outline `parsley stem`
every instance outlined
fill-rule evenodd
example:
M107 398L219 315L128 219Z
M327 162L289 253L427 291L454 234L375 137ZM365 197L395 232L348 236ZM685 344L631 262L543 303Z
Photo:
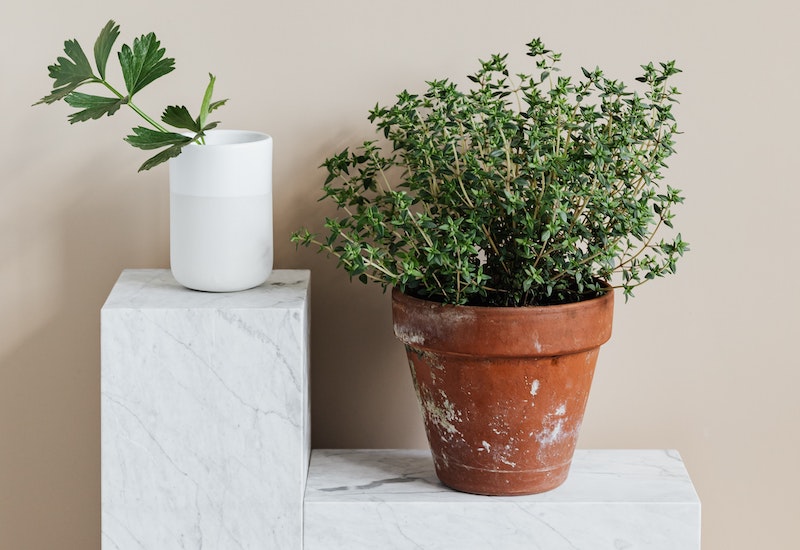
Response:
M129 107L146 121L159 131L166 133L169 131L145 113L131 101L129 96L125 102ZM103 85L120 99L124 99L125 97L109 83L105 79L97 78L96 81Z
M138 114L159 131L167 133L169 131L159 124L145 113L133 103L129 99L127 104Z

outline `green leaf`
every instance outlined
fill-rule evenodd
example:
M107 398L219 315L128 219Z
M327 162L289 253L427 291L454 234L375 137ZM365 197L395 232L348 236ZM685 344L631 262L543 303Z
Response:
M131 97L143 88L158 78L165 75L174 70L174 59L164 57L165 49L160 47L160 43L153 32L134 40L132 49L129 45L123 45L121 50L118 54L127 90Z
M80 86L83 82L77 82L79 83L72 84L59 88L54 88L52 92L48 95L42 98L33 105L46 104L51 104L64 98L68 95L74 92L74 90Z
M206 121L209 113L224 105L228 101L227 99L211 102L216 78L213 74L209 73L209 83L205 91L200 110L200 114L198 118L198 123L200 127L206 129Z
M194 132L200 132L201 128L198 123L191 115L185 106L168 106L164 111L161 118L163 122L177 128L181 128L190 130Z
M78 92L72 92L65 97L66 103L73 107L78 108L83 110L70 114L68 118L71 123L81 122L93 119L98 119L105 115L110 116L114 114L124 103L124 99L119 98L95 96Z
M126 136L125 141L138 148L145 150L150 150L173 145L178 145L182 146L192 142L194 138L177 133L171 132L163 132L144 127L139 126L132 129L135 134Z
M51 104L66 97L82 84L95 79L91 66L79 43L75 39L64 41L64 51L68 58L58 57L55 64L48 67L50 77L54 79L53 91L35 104Z
M101 31L94 45L94 54L96 66L101 79L105 79L107 61L114 43L119 35L119 27L113 20L109 20L105 27Z
M181 153L183 145L175 145L171 146L150 158L141 165L138 171L140 172L148 170L177 156Z
M68 55L69 59L62 57L57 58L57 64L48 67L51 78L55 79L54 86L59 86L72 83L85 81L94 77L90 64L80 44L75 40L65 40L64 52Z
M220 122L206 123L208 114L225 104L228 100L211 101L216 78L213 74L209 73L209 83L205 91L201 106L200 113L197 120L197 124L201 131L207 131L217 126Z
M221 100L212 102L209 106L208 111L210 113L227 103L228 99L225 99Z
M201 105L199 117L199 126L203 127L210 111L209 110L215 82L216 78L213 74L209 73L209 84L207 85Z

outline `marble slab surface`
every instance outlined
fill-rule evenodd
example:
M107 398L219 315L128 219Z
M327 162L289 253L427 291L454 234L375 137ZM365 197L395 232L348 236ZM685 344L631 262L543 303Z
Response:
M168 270L125 270L101 311L101 424L102 546L104 550L239 549L302 549L302 501L310 452L308 386L308 271L276 270L263 286L237 293L207 293L188 290L175 283Z
M388 549L462 550L470 549L515 550L698 550L700 546L700 502L679 454L674 451L648 450L577 450L568 482L555 490L538 495L511 497L485 497L455 492L442 485L435 476L429 451L401 450L313 450L305 498L305 550L339 549Z

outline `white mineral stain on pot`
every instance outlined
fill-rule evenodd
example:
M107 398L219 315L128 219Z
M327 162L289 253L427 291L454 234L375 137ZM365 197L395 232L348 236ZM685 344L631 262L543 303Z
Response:
M491 446L486 440L481 441L481 446L476 449L479 452L486 452L492 455L492 460L497 463L497 462L505 464L513 468L516 467L516 463L510 460L508 457L520 450L510 444L497 449L493 452ZM509 443L513 443L513 439L512 441Z
M514 446L514 441L513 437L509 442L509 444L505 445L503 449L500 449L496 451L494 456L495 460L514 468L516 467L516 462L511 461L509 457L513 456L519 452L518 448Z
M476 314L471 309L467 308L448 307L443 311L440 312L442 321L456 324L458 323L471 322L475 320Z
M418 332L411 330L407 327L398 324L394 324L394 331L397 337L403 342L409 344L424 345L425 341L424 335Z
M509 460L505 456L501 455L498 455L498 457L499 461L507 465L513 467L511 468L516 467L516 463Z
M548 446L558 442L572 434L564 431L564 425L566 421L566 403L561 403L554 412L546 415L544 421L544 428L535 436L537 441L543 446Z
M554 421L548 419L544 428L535 436L537 441L543 446L549 446L561 440L564 435L563 429L565 421L565 418L559 418Z
M433 369L443 371L444 367L441 360L441 356L435 353L423 350L421 353L424 358L429 366ZM432 369L431 373L435 380L435 374Z
M530 390L530 394L532 398L531 401L531 406L535 406L534 399L537 394L540 387L540 383L538 379L537 379L532 382Z
M453 422L461 421L461 413L455 410L454 406L447 398L444 392L440 390L440 396L443 400L441 406L437 404L429 393L423 398L423 407L426 415L431 422L449 434L454 435L462 435Z

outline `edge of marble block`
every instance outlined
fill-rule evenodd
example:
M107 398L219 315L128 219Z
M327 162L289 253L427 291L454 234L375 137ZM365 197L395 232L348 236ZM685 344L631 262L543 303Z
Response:
M187 289L175 281L169 269L154 268L152 269L125 269L121 273L102 307L101 311L115 309L255 309L263 308L276 309L301 309L306 307L305 303L308 298L310 278L310 269L276 269L262 285L243 291L224 293L204 292Z
M331 548L402 550L461 550L465 548L500 548L507 550L699 550L701 527L700 503L679 453L667 450L578 450L573 461L573 471L565 484L546 494L509 497L493 497L465 494L448 489L436 479L429 450L320 450L314 449L306 492L304 537L306 550L327 550Z
M382 499L401 502L409 499L437 501L468 501L476 503L493 503L505 500L512 502L641 502L645 501L691 503L701 504L699 498L679 452L675 450L631 449L576 449L568 480L561 486L547 493L508 497L493 497L457 492L443 485L435 475L432 458L429 450L389 449L313 449L306 491L306 502L359 501L373 501Z

